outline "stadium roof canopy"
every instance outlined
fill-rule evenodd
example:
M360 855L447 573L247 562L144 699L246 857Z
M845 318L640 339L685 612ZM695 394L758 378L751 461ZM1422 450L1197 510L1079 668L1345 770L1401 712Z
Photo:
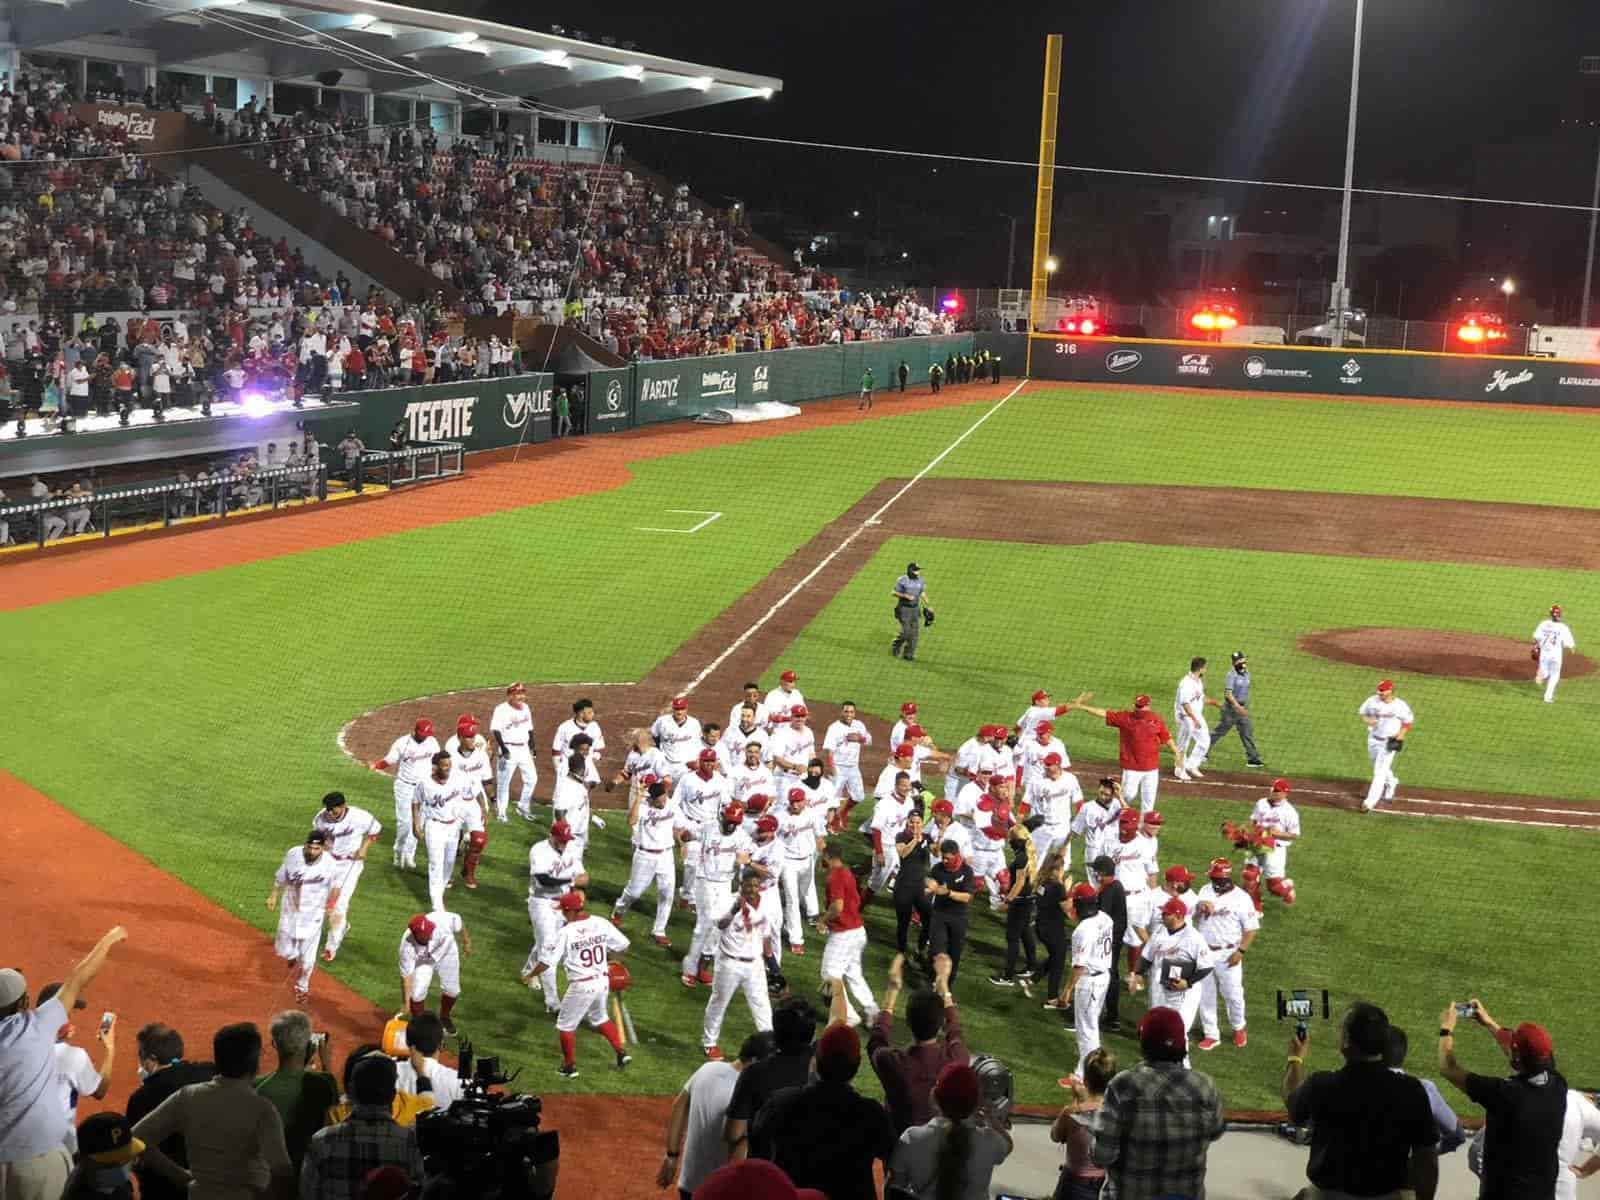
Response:
M146 63L167 70L250 70L239 58L249 56L259 77L290 81L337 69L374 91L436 90L441 80L457 90L461 101L512 104L520 96L575 115L638 119L737 100L769 98L783 87L780 79L669 59L618 46L370 0L2 0L0 10L15 49L23 53L56 52Z

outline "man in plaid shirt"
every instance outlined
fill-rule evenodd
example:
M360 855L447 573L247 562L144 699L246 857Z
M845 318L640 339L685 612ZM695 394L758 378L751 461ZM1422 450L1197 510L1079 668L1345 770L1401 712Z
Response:
M350 1089L354 1107L347 1121L319 1130L311 1140L303 1160L299 1194L302 1200L356 1200L368 1171L392 1165L405 1173L415 1186L423 1181L423 1164L414 1129L397 1125L389 1113L396 1090L396 1066L390 1058L377 1052L361 1060L352 1071Z
M1137 1029L1145 1061L1113 1078L1092 1127L1095 1137L1093 1161L1107 1170L1102 1200L1166 1200L1171 1197L1204 1200L1207 1147L1224 1133L1224 1118L1219 1094L1209 1076L1183 1067L1187 1043L1183 1019L1174 1009L1159 1007L1147 1011Z

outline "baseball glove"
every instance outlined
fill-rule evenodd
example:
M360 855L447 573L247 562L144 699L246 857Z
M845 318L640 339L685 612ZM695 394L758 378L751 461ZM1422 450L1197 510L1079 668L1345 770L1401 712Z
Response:
M1530 647L1530 660L1537 663L1540 658L1540 651L1538 647Z
M766 971L768 990L774 995L780 995L787 991L788 987L786 976L782 973L775 956L769 955L764 958L764 964Z
M925 627L931 627L935 620L935 615L933 611L929 609L924 609L922 615L923 623Z
M1386 748L1393 753L1400 753L1404 748L1404 740L1398 737L1391 737L1387 739Z
M1243 849L1249 848L1252 844L1251 834L1248 828L1236 825L1233 821L1223 821L1221 828L1222 836L1236 848Z

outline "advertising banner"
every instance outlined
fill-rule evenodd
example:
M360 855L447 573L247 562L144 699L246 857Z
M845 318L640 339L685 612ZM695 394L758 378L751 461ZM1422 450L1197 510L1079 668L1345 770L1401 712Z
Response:
M342 394L340 398L360 404L360 417L356 424L358 434L370 448L384 448L396 423L404 421L408 442L457 441L472 452L545 442L551 438L554 376L546 373Z

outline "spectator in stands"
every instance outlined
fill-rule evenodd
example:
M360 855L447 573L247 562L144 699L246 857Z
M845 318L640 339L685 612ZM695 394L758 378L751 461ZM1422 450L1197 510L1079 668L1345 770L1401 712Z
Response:
M872 1023L867 1045L869 1060L883 1088L887 1110L896 1135L913 1126L923 1125L932 1118L931 1088L948 1065L966 1065L971 1057L963 1040L958 1004L949 989L949 957L941 954L934 961L934 988L914 990L908 998L906 1016L913 1043L902 1049L893 1048L894 1007L903 984L904 955L897 954L891 964L881 1009Z
M66 494L67 498L76 502L73 506L66 509L63 515L66 523L66 535L71 536L80 535L88 531L92 515L91 505L93 498L92 488L88 480L79 480L73 484Z
M286 1200L293 1195L294 1179L285 1141L282 1121L271 1102L256 1093L253 1082L260 1065L262 1041L259 1029L251 1023L224 1026L213 1036L213 1056L218 1074L211 1080L180 1088L134 1126L134 1136L146 1143L144 1165L176 1181L189 1181L189 1200L205 1200L254 1193ZM189 1159L187 1171L169 1160L157 1147L173 1134L183 1135Z
M1419 1200L1432 1200L1438 1183L1438 1131L1422 1084L1407 1075L1389 1070L1390 1028L1386 1013L1374 1005L1358 1001L1349 1008L1341 1024L1340 1049L1346 1064L1337 1072L1319 1072L1305 1079L1304 1065L1310 1043L1293 1030L1282 1088L1290 1122L1312 1125L1312 1142L1306 1173L1319 1194L1380 1196L1412 1188Z
M968 1065L952 1064L945 1066L933 1088L932 1099L938 1115L928 1122L903 1131L889 1163L889 1176L895 1185L906 1189L921 1200L988 1200L993 1169L1009 1157L1014 1144L1005 1124L981 1106L982 1092L978 1074Z
M431 1092L435 1108L446 1110L462 1096L462 1087L457 1070L439 1063L437 1055L443 1040L444 1028L441 1019L433 1012L425 1012L411 1018L407 1026L408 1059L399 1065L397 1085L400 1091L416 1094L426 1090ZM428 1079L429 1087L423 1090L418 1081Z
M1554 1194L1559 1166L1557 1155L1567 1111L1567 1084L1556 1068L1552 1040L1541 1026L1527 1022L1510 1031L1496 1023L1478 999L1471 1000L1473 1020L1490 1031L1511 1062L1512 1077L1500 1079L1467 1072L1457 1061L1454 1053L1455 1005L1447 1006L1440 1020L1439 1067L1442 1075L1486 1111L1479 1200L1517 1200Z
M1106 1088L1117 1073L1117 1060L1113 1051L1103 1047L1091 1052L1085 1059L1083 1078L1073 1085L1074 1099L1061 1109L1051 1129L1051 1141L1065 1145L1065 1160L1055 1193L1055 1200L1095 1200L1100 1195L1106 1172L1092 1161L1093 1142L1092 1119L1103 1106Z
M674 1100L667 1126L665 1151L655 1184L662 1189L676 1184L681 1200L688 1200L707 1176L728 1161L728 1147L723 1134L727 1111L739 1075L753 1064L770 1056L775 1042L771 1032L756 1032L745 1040L734 1063L715 1061L705 1063L692 1074Z
M1203 1196L1207 1154L1210 1144L1222 1136L1225 1125L1220 1097L1210 1077L1185 1067L1186 1039L1183 1017L1174 1009L1159 1007L1148 1010L1137 1027L1143 1062L1115 1077L1107 1087L1102 1109L1091 1121L1095 1139L1092 1161L1106 1170L1106 1197L1151 1200L1157 1196Z
M60 1091L70 1130L75 1130L78 1119L77 1111L79 1100L85 1096L95 1100L103 1099L108 1092L115 1054L115 1018L109 1028L97 1028L96 1037L104 1052L101 1063L96 1067L85 1050L71 1043L77 1031L70 1018L58 1031L54 1053L56 1070L60 1083ZM41 988L35 1003L35 1008L42 1008L61 988L61 983L55 982ZM79 995L73 1006L73 1011L80 1011L87 1007L86 999ZM70 1132L67 1142L69 1151L76 1147Z
M120 925L109 931L69 973L57 993L38 1009L30 1006L26 978L17 969L0 969L0 1197L56 1197L63 1191L73 1164L65 1146L69 1128L59 1089L54 1050L58 1034L83 991L99 973L112 949L127 938Z
M803 1085L810 1077L813 1039L818 1019L815 1009L804 998L791 995L777 1003L773 1016L774 1052L741 1072L730 1097L724 1131L730 1159L736 1160L754 1154L760 1157L771 1157L770 1147L759 1147L746 1139L753 1136L750 1126L766 1102L779 1090Z
M1410 1076L1420 1083L1429 1100L1430 1109L1439 1133L1439 1154L1449 1153L1460 1147L1467 1140L1457 1116L1445 1101L1436 1084L1429 1078ZM1408 1052L1408 1037L1404 1030L1391 1025L1385 1062L1391 1071L1405 1075L1404 1066Z
M214 1065L208 1062L198 1063L184 1061L184 1041L177 1031L163 1024L153 1023L140 1028L136 1036L138 1070L141 1083L129 1098L126 1113L129 1123L135 1124L181 1087L210 1080L216 1074ZM137 1163L133 1171L138 1179L141 1200L184 1200L188 1189L177 1185L157 1172ZM174 1133L158 1145L161 1152L177 1166L188 1168L187 1147L180 1133Z
M354 1107L352 1088L355 1069L363 1059L370 1056L388 1058L378 1043L363 1043L352 1050L345 1061L342 1076L343 1092L337 1104L327 1111L325 1125L334 1125L348 1118ZM390 1114L397 1124L407 1127L414 1126L419 1114L435 1107L431 1094L416 1094L397 1091L389 1107Z
M326 1114L338 1101L339 1087L331 1073L331 1057L326 1035L313 1040L310 1018L300 1010L288 1010L275 1015L269 1028L270 1038L277 1060L276 1070L255 1080L256 1091L270 1101L282 1120L286 1145L297 1176L311 1137L324 1126ZM319 1069L310 1069L314 1059Z
M299 1179L299 1200L359 1200L368 1171L390 1166L404 1172L410 1183L419 1184L423 1181L423 1164L414 1128L398 1125L390 1113L397 1093L395 1062L383 1055L370 1055L356 1062L350 1081L353 1107L347 1119L314 1133L304 1154Z
M831 1200L877 1200L874 1162L887 1163L897 1143L888 1115L881 1104L856 1092L850 1085L861 1064L862 1048L857 1032L841 1020L829 1026L818 1041L815 1053L815 1082L778 1091L760 1110L752 1127L752 1145L771 1147L770 1160L787 1173L797 1187L815 1187Z

